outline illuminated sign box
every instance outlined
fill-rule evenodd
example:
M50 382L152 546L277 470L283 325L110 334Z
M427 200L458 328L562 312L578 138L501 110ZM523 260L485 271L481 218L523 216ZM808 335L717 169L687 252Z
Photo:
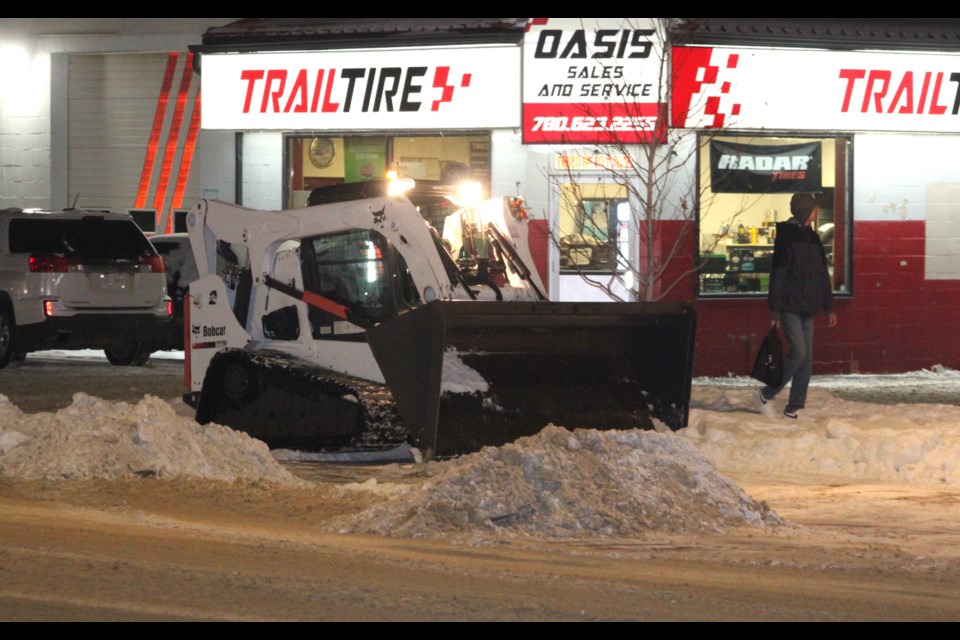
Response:
M203 56L202 92L203 96L202 128L228 130L307 130L311 131L354 130L517 128L520 122L520 50L516 47L497 46L474 48L447 48L287 53L209 54Z
M635 168L634 159L627 155L594 155L558 154L554 160L554 168L559 171L596 171L627 170Z
M633 144L664 140L666 129L666 106L660 97L666 95L662 81L667 62L663 54L662 38L656 18L533 18L523 43L523 139L525 144Z
M671 125L676 128L767 129L831 131L930 132L960 133L960 69L953 55L753 48L696 47L673 47Z

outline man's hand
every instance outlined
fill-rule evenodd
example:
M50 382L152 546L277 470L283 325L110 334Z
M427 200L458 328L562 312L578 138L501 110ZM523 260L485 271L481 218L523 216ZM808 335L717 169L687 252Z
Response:
M830 312L828 319L828 326L831 328L835 328L838 323L838 318L836 312Z

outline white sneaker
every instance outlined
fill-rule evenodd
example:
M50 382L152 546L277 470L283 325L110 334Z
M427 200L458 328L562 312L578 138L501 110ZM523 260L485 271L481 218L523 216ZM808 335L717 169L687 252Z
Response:
M761 414L767 417L775 417L775 412L772 400L767 399L762 395L762 390L758 389L755 394L755 401Z

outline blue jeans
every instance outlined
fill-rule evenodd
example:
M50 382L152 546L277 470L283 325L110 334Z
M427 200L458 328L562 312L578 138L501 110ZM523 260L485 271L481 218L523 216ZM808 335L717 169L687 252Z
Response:
M804 408L813 366L813 348L814 326L813 317L789 313L783 313L781 319L781 325L790 345L789 352L785 357L783 382L779 388L764 387L762 393L766 399L774 399L788 384L792 385L786 410L798 410Z

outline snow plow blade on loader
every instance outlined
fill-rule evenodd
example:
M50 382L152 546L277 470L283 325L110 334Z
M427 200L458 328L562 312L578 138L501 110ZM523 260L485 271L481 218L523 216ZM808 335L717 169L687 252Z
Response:
M475 452L486 446L499 446L537 433L549 424L572 429L653 429L655 418L675 431L687 426L697 317L691 305L667 303L592 303L435 301L367 330L367 340L409 432L410 441L429 457L447 457Z

